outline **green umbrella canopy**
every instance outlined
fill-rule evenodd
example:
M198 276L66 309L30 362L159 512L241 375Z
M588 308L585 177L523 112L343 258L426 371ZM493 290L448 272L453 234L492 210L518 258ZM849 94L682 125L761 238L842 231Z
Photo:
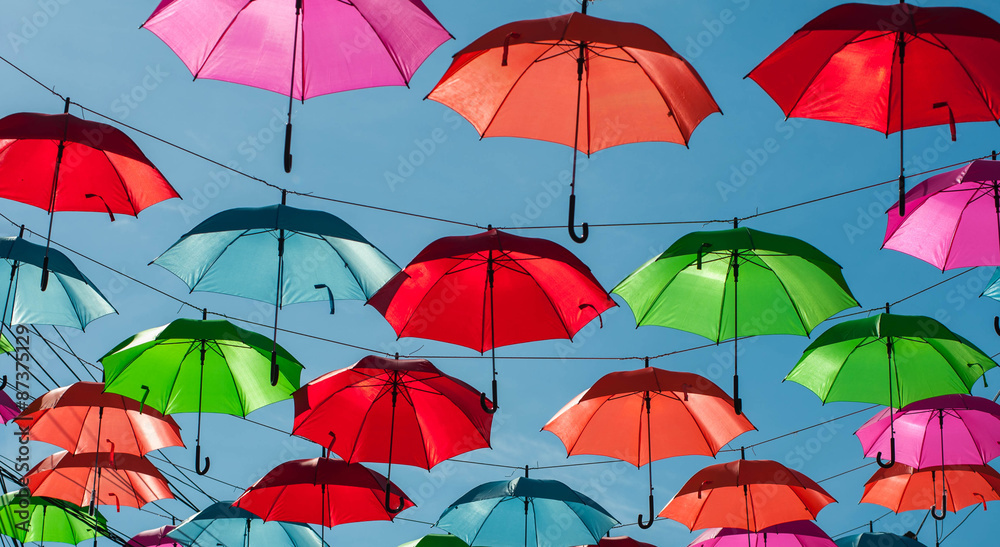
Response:
M15 491L0 496L0 534L12 537L23 543L28 542L53 542L75 544L104 534L94 529L106 530L107 522L105 517L98 512L93 516L88 515L87 510L68 502L62 500L40 497L20 497ZM27 500L27 506L22 504L22 500Z
M14 348L6 337L0 334L0 354L5 354L10 352L14 350Z
M889 405L898 408L919 400L941 395L970 392L972 386L985 371L996 366L995 362L969 341L952 332L939 322L928 317L897 315L884 313L876 316L843 322L833 326L819 336L804 352L803 356L785 379L801 384L817 394L824 401L850 401ZM890 362L888 346L891 342L892 349Z
M227 321L179 319L167 325L143 331L124 341L100 359L105 371L106 390L142 401L164 414L187 412L208 412L229 414L242 417L259 408L291 397L291 393L299 387L302 365L283 348L277 346L277 360L280 372L277 386L271 387L269 380L272 341L257 333L239 328ZM205 350L204 372L201 366L201 348ZM203 375L204 399L200 401Z
M740 336L771 334L807 335L820 323L839 311L858 305L844 279L839 264L811 245L798 239L745 228L717 231L693 232L680 238L664 252L646 263L617 285L612 292L623 297L634 313L637 325L658 325L695 333L716 342ZM734 264L738 264L738 291L736 285ZM739 321L738 332L735 318L737 304Z
M402 544L398 547L469 547L466 542L456 536L449 534L428 534L416 540Z

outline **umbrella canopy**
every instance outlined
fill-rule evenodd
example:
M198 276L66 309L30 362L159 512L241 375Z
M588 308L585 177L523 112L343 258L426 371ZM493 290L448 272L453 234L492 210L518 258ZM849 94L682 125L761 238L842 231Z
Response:
M648 366L639 370L609 373L562 408L542 429L556 434L564 444L568 456L579 454L603 455L619 459L640 467L655 460L682 455L700 455L715 456L720 448L742 433L755 429L746 417L735 413L732 399L712 382L696 374L670 371ZM652 473L650 468L650 520L653 514ZM643 522L640 515L640 526L652 525Z
M687 234L620 282L612 291L624 298L632 310L638 325L658 325L695 333L716 342L752 335L775 334L807 335L819 324L838 312L858 305L842 275L840 265L811 245L798 239L745 228ZM738 413L742 410L738 392L738 361L734 378L734 397Z
M1000 405L984 398L960 394L934 397L918 401L905 406L895 414L896 437L899 441L897 462L921 469L937 466L958 464L984 465L1000 455ZM889 452L890 428L889 409L884 409L871 418L855 433L861 442L865 457L874 457L876 452Z
M122 342L100 359L105 371L106 390L138 400L165 414L197 411L196 470L207 472L210 462L208 458L202 471L200 453L201 412L223 413L242 417L259 408L291 397L292 392L299 387L302 365L279 345L275 349L275 360L268 360L270 341L260 334L242 329L224 320L200 320L178 319L167 325L143 331ZM268 385L264 372L273 362L277 363L280 372L277 385ZM210 397L203 396L206 385L210 391Z
M63 253L31 243L20 237L0 237L0 256L10 267L11 277L6 288L0 283L0 295L4 300L2 321L7 324L44 324L71 327L83 330L92 320L117 312L100 291ZM48 252L48 267L54 281L50 290L40 291L40 281Z
M946 511L956 512L971 505L982 503L985 509L987 501L1000 501L1000 474L987 465L947 465L943 468L917 469L898 463L892 467L879 470L866 482L861 502L882 505L897 513L912 510L935 509L935 518L942 519L936 512L941 506Z
M71 454L62 450L46 458L29 470L22 481L29 486L32 495L56 498L80 505L113 505L120 509L122 505L139 508L152 501L173 498L166 480L146 458L129 454L117 454L99 453Z
M883 247L899 251L921 259L943 270L965 267L1000 265L1000 161L978 160L957 169L935 175L920 183L905 194L909 210L905 216L900 216L895 207L888 209L888 222Z
M186 234L152 262L177 275L192 290L221 293L271 303L276 305L272 346L272 386L277 382L276 346L278 310L284 305L302 302L329 301L333 313L335 299L367 300L400 269L394 263L353 228L338 217L321 211L296 209L282 204L265 207L230 209L208 218Z
M261 547L323 547L327 545L316 532L306 525L298 523L277 521L265 522L246 510L231 506L232 501L219 501L193 515L167 533L167 537L182 545L197 547L214 547L218 545Z
M397 547L470 547L464 541L456 536L449 534L428 534L418 539L402 544Z
M0 390L0 419L4 425L20 414L21 410L17 403L5 392L7 391Z
M878 533L870 532L843 537L835 541L836 547L926 547L922 543L910 538L890 533L880 532Z
M691 530L716 527L733 527L752 532L759 532L768 527L793 521L814 519L821 509L836 500L811 479L774 461L741 459L737 461L709 466L695 473L658 515L682 523Z
M75 454L105 451L124 454L143 455L151 451L170 446L184 446L180 436L179 427L173 419L151 408L140 412L140 402L120 395L104 391L104 382L78 382L69 386L57 388L35 399L15 421L27 431L29 439L53 444Z
M989 281L986 288L981 296L985 296L996 300L1000 300L1000 268L996 268Z
M435 525L461 538L470 545L489 545L495 547L509 547L546 544L561 547L594 543L619 522L593 500L558 481L532 479L519 477L509 481L491 482L477 486L448 506Z
M809 520L803 520L783 523L765 528L751 535L748 543L746 530L738 528L714 528L706 530L687 546L690 547L836 547L834 541L818 526Z
M144 531L130 538L124 547L178 547L180 543L166 535L177 526L170 525L166 525L153 529Z
M705 117L720 110L704 82L690 64L653 31L642 25L605 20L586 15L587 1L583 1L581 13L509 23L487 33L456 54L450 67L427 97L452 108L472 123L482 137L500 136L532 138L574 147L570 202L570 235L578 242L586 241L588 232L586 223L581 238L574 232L576 150L589 154L608 147L635 142L660 141L687 145L694 130Z
M399 337L410 336L441 341L468 347L480 353L507 345L550 339L570 339L588 323L615 304L585 264L563 247L548 240L516 236L491 228L485 232L470 236L445 237L432 242L367 302L384 315ZM496 383L494 378L493 401L496 406Z
M55 542L75 545L103 534L107 529L107 520L99 511L90 516L86 509L62 500L43 497L24 497L15 492L0 495L0 533L24 543L31 542Z
M871 128L885 134L900 131L900 215L904 214L903 130L950 123L953 137L956 122L997 121L1000 111L1000 73L995 72L992 61L1000 51L1000 24L983 14L966 8L942 7L919 7L901 2L893 5L845 4L833 7L805 25L747 75L760 85L782 109L786 116L826 120Z
M397 511L388 511L383 502L383 494L387 489L400 500L401 510L415 505L401 490L378 473L359 464L332 458L314 458L286 462L274 468L250 487L233 503L234 507L244 509L268 521L275 520L316 524L325 527L354 522L385 520L392 520Z
M603 537L594 545L591 547L656 547L651 544L640 542L626 536L620 536L616 537Z

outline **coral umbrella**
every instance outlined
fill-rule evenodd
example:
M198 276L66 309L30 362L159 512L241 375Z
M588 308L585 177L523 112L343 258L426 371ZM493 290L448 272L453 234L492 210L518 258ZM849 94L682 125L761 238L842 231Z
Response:
M390 484L392 463L417 466L428 470L446 459L476 449L489 447L492 415L482 410L479 404L479 392L464 382L443 373L427 360L402 360L367 356L350 367L326 374L308 383L294 393L295 417L292 433L321 444L351 463L357 461L387 463L386 485ZM395 507L391 505L387 488L385 503L386 510L397 511L402 509L402 501Z
M721 389L709 380L696 374L669 371L648 366L639 370L609 373L563 407L542 429L556 434L566 447L568 456L579 454L601 455L620 459L638 467L649 464L649 523L639 514L638 526L645 529L652 525L654 511L651 461L682 455L700 455L715 456L720 448L744 432L755 429L745 416L736 414L732 399Z
M17 492L10 492L0 496L0 534L10 537L22 543L35 542L42 544L47 541L75 545L89 539L93 539L107 532L107 519L99 512L89 516L86 509L62 500L44 497L24 496Z
M92 511L96 505L115 505L119 511L122 505L139 508L152 501L173 498L166 480L146 458L129 454L115 454L113 459L109 453L92 454L86 453L74 455L62 450L44 459L26 473L23 481L30 489L32 495L61 499L81 506L90 505Z
M167 533L167 537L182 545L197 547L233 546L237 545L249 547L329 547L310 526L301 523L274 521L263 521L249 511L231 506L231 501L221 501L210 505L187 519Z
M579 244L588 238L588 225L584 222L582 236L575 234L575 182L578 151L588 155L601 149L627 143L658 141L688 145L691 133L706 116L721 111L697 72L656 33L642 25L605 20L586 15L589 0L582 1L580 13L510 23L490 31L456 54L450 67L427 97L450 107L470 121L482 137L505 136L538 139L574 147L569 206L569 234Z
M678 329L703 336L717 343L732 338L734 342L734 400L737 414L742 412L738 378L738 341L741 336L776 334L808 335L819 324L837 312L858 305L846 283L839 264L810 244L795 238L739 227L735 220L733 230L688 233L621 281L612 291L625 299L634 314L637 326L655 325Z
M181 59L195 78L213 79L265 89L290 96L285 142L285 171L290 172L292 160L290 153L292 102L330 93L372 87L409 85L411 77L424 60L451 36L420 0L394 0L370 2L307 2L303 0L162 0L143 26L164 41Z
M166 535L177 527L170 525L166 525L158 528L144 531L137 534L130 539L126 543L124 547L177 547L182 544Z
M995 70L994 60L1000 53L1000 24L983 14L966 8L948 7L918 7L901 1L897 5L845 4L833 7L805 25L747 75L760 85L782 109L786 116L832 121L870 128L885 134L900 132L899 214L904 216L906 203L903 146L904 130L949 123L954 137L957 122L997 121L1000 114L1000 74Z
M442 341L470 348L481 353L490 350L493 364L492 406L488 405L486 394L481 394L481 405L488 413L498 409L495 355L495 347L541 340L570 339L588 323L608 309L616 305L585 264L565 248L548 240L515 236L490 227L486 232L470 236L445 237L432 242L367 302L385 317L399 337L409 336Z
M709 466L695 473L658 515L682 523L691 530L714 527L736 527L751 532L759 532L768 527L792 521L814 519L821 509L836 500L810 478L779 463L767 460L741 460Z
M809 520L802 520L784 523L768 527L750 535L749 547L836 547L834 541L818 526ZM739 528L713 528L705 531L689 544L688 547L742 547L747 544L747 531Z
M58 211L106 212L113 222L115 213L134 216L147 207L163 200L180 197L133 141L120 131L108 125L80 119L68 114L70 101L66 98L64 115L18 113L0 119L0 197L39 207L49 213L48 233L41 268L40 289L45 291L49 278L49 251L54 213ZM65 159L67 168L60 170Z
M971 505L982 503L985 510L987 501L1000 501L1000 474L990 467L983 465L947 465L942 468L918 469L898 463L892 467L879 470L866 482L861 502L882 505L897 513L912 510L931 510L936 519L942 520L947 511L956 512ZM936 514L939 507L942 515Z

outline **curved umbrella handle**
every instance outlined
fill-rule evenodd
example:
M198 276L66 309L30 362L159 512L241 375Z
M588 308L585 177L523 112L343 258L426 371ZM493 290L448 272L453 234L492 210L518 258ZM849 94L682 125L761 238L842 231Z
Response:
M698 499L702 499L702 492L704 487L709 484L713 483L713 481L711 480L704 480L699 487L698 491L697 496Z
M401 496L399 496L399 503L397 507L393 507L390 503L391 499L390 490L390 484L387 482L385 489L385 494L384 507L387 512L392 515L396 514L403 510L405 503L405 499Z
M497 382L495 378L492 382L492 391L493 395L492 402L492 406L488 405L489 401L485 393L481 392L480 397L480 403L483 411L489 414L494 414L498 411L497 394Z
M49 271L48 266L49 258L47 254L43 259L43 263L42 267L40 289L43 293L46 289L48 284L49 278Z
M575 219L576 197L575 195L570 195L569 200L568 230L571 238L577 243L583 243L589 238L589 225L586 223L582 223L582 236L578 236L575 231Z
M883 462L881 458L882 458L882 452L878 452L876 457L877 463L881 468L886 469L893 467L895 463L896 456L895 447L895 439L891 437L890 442L890 458L888 462Z
M286 123L286 127L284 145L284 170L286 173L290 173L292 166L291 141L292 135L292 125L290 121Z
M643 515L641 514L638 515L638 520L637 525L642 529L648 529L653 525L655 516L654 509L654 505L653 496L651 493L649 496L649 513L650 517L648 522L644 522Z
M2 383L0 383L0 390L2 390L6 388L8 384L8 379L7 375L3 375L2 378Z
M201 449L200 445L196 445L196 473L203 476L207 474L209 470L210 466L210 458L206 456L205 461L205 466L202 470L201 463Z
M1000 316L995 316L994 321L994 328L996 333L1000 336Z
M120 507L121 507L119 498L116 494L112 492L108 492L108 495L114 497L116 506L116 512L120 512Z
M944 507L940 515L937 513L936 506L932 506L931 510L931 514L934 519L940 521L945 520L947 512L946 507L946 493L943 493L942 498Z
M279 378L279 366L277 361L277 357L276 350L272 349L271 356L270 382L271 386L277 386Z
M982 503L984 512L987 510L987 501L984 496L980 493L976 492L977 493L973 493L973 495L978 497L982 500L981 503Z
M140 401L140 406L139 413L142 414L145 402L150 393L150 388L145 385L141 385L140 388L145 391Z

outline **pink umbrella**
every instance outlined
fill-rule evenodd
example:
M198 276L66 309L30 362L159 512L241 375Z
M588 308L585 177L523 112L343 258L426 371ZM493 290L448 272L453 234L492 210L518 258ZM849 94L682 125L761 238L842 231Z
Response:
M305 2L301 0L163 0L143 26L158 36L177 54L196 78L207 78L246 85L289 95L289 109L285 141L285 171L290 172L291 102L331 93L378 86L407 85L415 71L434 50L451 36L420 0L338 1Z
M1000 184L1000 161L977 160L961 168L933 176L922 182L906 193L907 214L900 217L896 204L888 210L888 225L883 247L905 253L925 261L943 270L967 267L1000 265Z
M834 541L821 529L811 521L793 521L765 528L749 536L749 547L836 547ZM734 528L713 528L705 531L692 542L688 547L743 547L748 545L748 535L746 530Z
M5 424L20 414L20 408L5 391L0 390L0 419L2 419L2 423Z
M130 539L125 545L125 547L178 547L182 545L175 540L167 536L167 533L174 529L176 526L166 525L158 528L141 532Z
M896 461L914 467L922 469L944 465L984 465L1000 455L1000 405L984 398L961 394L934 397L909 404L897 412L894 417L897 443ZM861 442L865 457L874 457L879 452L888 453L890 440L890 424L889 409L884 409L869 420L855 433Z

